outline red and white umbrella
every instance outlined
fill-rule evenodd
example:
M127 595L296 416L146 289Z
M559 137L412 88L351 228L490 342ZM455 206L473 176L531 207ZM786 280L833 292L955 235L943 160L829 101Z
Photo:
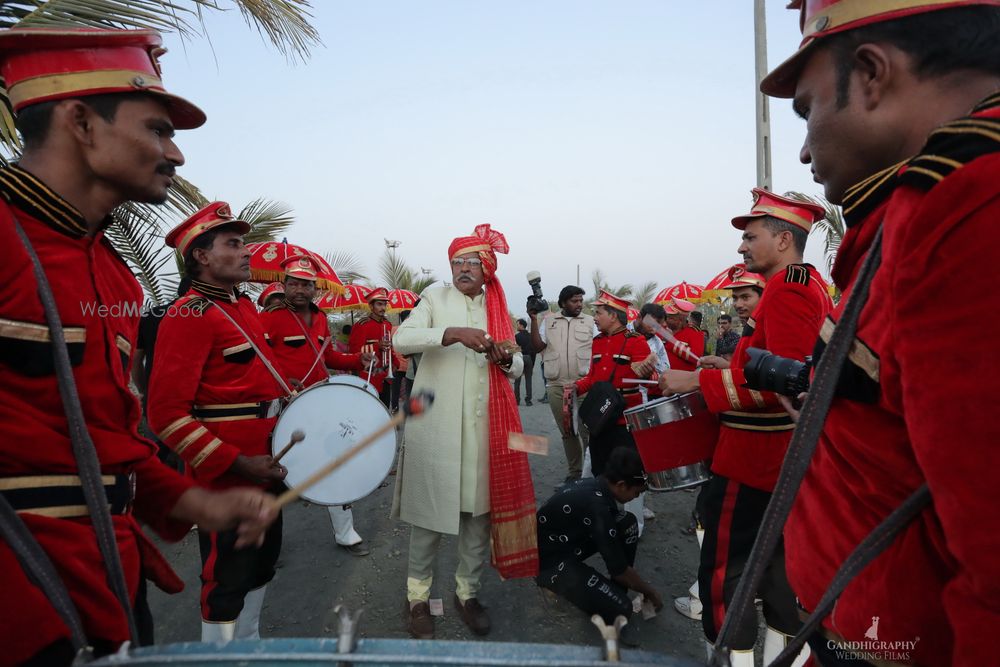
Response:
M411 291L403 289L393 289L388 291L388 306L386 312L391 313L399 312L412 309L420 297L415 293Z
M362 285L355 285L350 284L343 286L344 294L336 294L331 292L323 295L315 301L317 307L326 312L336 312L361 309L366 309L368 305L366 298L373 288Z
M655 303L663 304L670 301L673 298L679 298L694 303L701 303L707 301L703 294L704 288L698 285L682 282L678 284L661 290L654 298Z
M247 244L247 249L251 252L250 263L251 281L256 282L269 283L282 280L285 276L281 265L287 258L307 256L317 265L318 271L316 284L318 289L339 293L344 289L344 285L328 262L319 255L303 247L283 241L279 242L260 242Z

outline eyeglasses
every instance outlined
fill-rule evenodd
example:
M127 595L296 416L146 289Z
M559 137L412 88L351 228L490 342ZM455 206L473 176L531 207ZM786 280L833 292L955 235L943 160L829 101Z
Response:
M451 265L454 267L459 268L466 265L472 268L482 267L482 260L477 258L456 258L451 260Z

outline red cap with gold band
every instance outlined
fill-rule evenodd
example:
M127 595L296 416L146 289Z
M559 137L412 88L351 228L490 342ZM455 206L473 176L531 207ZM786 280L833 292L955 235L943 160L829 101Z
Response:
M732 225L738 229L742 230L754 219L770 216L792 224L802 229L808 233L815 222L825 217L826 213L825 209L821 206L814 204L782 197L761 188L753 188L751 193L753 197L753 205L750 213L732 218Z
M213 202L198 211L168 233L164 239L167 245L178 250L182 257L185 256L192 242L201 235L211 230L224 225L231 225L243 235L250 230L250 226L247 222L234 218L229 204L222 202Z
M607 307L627 313L630 305L630 302L605 290L601 290L599 295L590 305L603 305Z
M744 287L758 287L762 289L766 287L766 281L764 277L759 274L747 271L744 264L736 264L728 271L728 282L723 285L722 289L732 290Z
M377 300L388 301L389 297L387 289L383 287L378 287L371 290L371 292L365 297L367 302L370 304Z
M0 70L15 112L31 105L53 100L113 93L147 93L161 100L167 107L172 121L177 129L190 129L201 126L206 120L205 112L186 100L169 93L163 87L158 57L165 53L159 33L152 30L127 30L84 28L15 28L0 31Z
M760 90L767 95L779 98L794 98L797 80L807 60L806 56L815 42L823 37L871 24L897 19L916 14L971 5L1000 5L1000 0L792 0L787 8L800 11L800 26L803 38L798 51L768 74L760 83Z
M669 315L686 314L694 311L696 307L693 303L686 300L675 297L672 297L670 301L664 304L664 312Z
M317 269L313 260L307 256L292 256L287 258L281 263L281 267L285 273L285 276L315 282L317 279Z
M275 295L285 295L285 288L282 282L273 282L263 289L257 300L258 305L263 307L270 296Z

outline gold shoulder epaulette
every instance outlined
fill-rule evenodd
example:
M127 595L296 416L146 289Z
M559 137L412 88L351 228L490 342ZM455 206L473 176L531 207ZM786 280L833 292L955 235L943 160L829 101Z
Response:
M275 312L286 308L285 302L275 302L264 308L264 312Z
M792 264L787 267L785 277L785 282L788 283L808 285L810 281L810 274L807 267L799 264Z
M211 304L211 300L201 295L186 296L184 301L178 302L177 306L183 306L189 309L202 315Z

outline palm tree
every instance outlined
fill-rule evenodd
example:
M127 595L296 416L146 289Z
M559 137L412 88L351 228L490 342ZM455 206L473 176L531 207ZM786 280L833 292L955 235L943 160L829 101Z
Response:
M801 201L822 206L826 212L825 217L814 224L813 231L818 231L824 234L824 253L828 272L832 271L838 249L845 233L845 225L841 208L820 197L815 197L792 191L785 193L785 196Z
M208 10L225 10L214 0L14 0L0 2L0 28L70 26L125 28L150 28L162 31L177 31L184 39L204 35L202 13ZM177 177L168 202L160 207L131 203L119 207L113 214L115 221L107 230L109 240L132 267L148 298L158 303L168 300L175 291L177 278L168 268L171 253L165 251L162 244L163 232L208 202L196 187ZM308 58L310 47L320 43L318 33L309 22L311 5L308 0L231 0L250 27L254 27L288 58ZM253 226L247 241L269 240L292 224L291 211L282 205L259 199L247 206L241 214ZM6 164L17 159L22 148L15 129L10 103L4 90L0 89L0 162Z
M633 294L632 301L633 305L637 308L651 302L658 290L658 284L654 281L649 281L636 288Z
M379 262L379 271L384 284L388 289L406 289L419 295L428 287L438 280L430 271L426 273L411 268L391 250L387 249Z
M352 284L360 282L364 283L369 281L368 276L364 274L365 269L361 260L356 254L350 251L341 250L324 253L324 257L337 274L340 279L346 284Z
M635 290L631 284L626 284L616 287L610 286L603 273L600 269L595 269L592 274L592 278L595 297L602 289L622 298L631 300Z

